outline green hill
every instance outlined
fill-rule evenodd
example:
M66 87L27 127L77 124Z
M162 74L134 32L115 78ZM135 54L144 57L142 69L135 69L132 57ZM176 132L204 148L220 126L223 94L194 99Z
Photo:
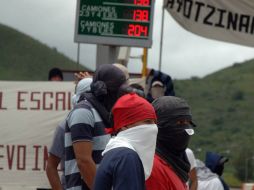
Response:
M229 68L227 68L201 79L195 77L190 80L181 80L175 81L175 88L177 96L183 97L190 103L195 122L198 126L195 131L196 132L191 141L191 147L195 152L197 157L203 160L206 151L215 151L224 154L230 158L230 162L226 164L227 171L232 174L233 173L242 180L244 179L246 166L245 164L248 159L248 167L253 168L253 162L250 158L254 156L254 150L252 147L254 140L254 90L253 86L254 76L254 60L251 60L244 63L235 65ZM253 180L253 172L250 168L249 171L248 178Z
M9 27L0 24L0 80L19 80L32 81L47 80L48 72L51 68L56 67L67 70L77 70L76 63L62 54L57 51L56 48L49 48L47 45L43 44L36 40ZM80 70L88 70L82 66L78 66Z

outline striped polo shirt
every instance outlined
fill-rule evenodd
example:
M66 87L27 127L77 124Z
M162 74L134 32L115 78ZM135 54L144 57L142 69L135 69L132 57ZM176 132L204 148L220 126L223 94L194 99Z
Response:
M105 148L110 138L110 135L105 134L105 129L104 131L105 126L100 116L93 106L87 101L83 100L77 105L74 108L67 117L66 125L65 130L65 170L66 190L89 190L88 186L85 183L82 179L79 169L77 165L73 148L73 143L80 141L90 141L93 145L93 149L92 156L95 163L98 167L98 165L102 159L101 153Z

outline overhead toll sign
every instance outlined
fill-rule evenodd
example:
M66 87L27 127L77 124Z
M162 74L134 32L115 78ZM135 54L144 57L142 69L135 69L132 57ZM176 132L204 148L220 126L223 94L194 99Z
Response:
M128 46L141 47L151 47L152 43L152 30L153 22L154 4L154 0L77 0L76 22L75 31L75 42L88 43L102 44L109 45Z

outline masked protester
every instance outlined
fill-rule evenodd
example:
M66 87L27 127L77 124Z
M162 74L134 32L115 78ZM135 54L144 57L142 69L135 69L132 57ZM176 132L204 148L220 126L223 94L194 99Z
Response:
M118 100L114 106L112 111L114 124L113 129L113 133L118 134L110 140L103 153L103 159L97 171L95 181L94 190L145 190L145 181L150 175L152 169L154 153L155 153L156 138L158 129L156 123L155 125L156 115L154 109L150 103L143 98L134 93L124 95L120 98Z
M214 152L207 152L206 155L205 163L206 167L208 167L211 171L212 172L218 175L219 179L221 182L223 186L224 190L229 190L229 188L228 186L222 177L224 169L224 164L230 160L228 158Z
M102 158L101 154L105 148L111 136L105 133L105 127L109 127L110 124L109 119L109 112L112 108L118 97L120 87L126 83L126 78L123 72L115 66L107 64L103 64L97 69L93 77L93 80L90 86L91 88L91 92L82 94L79 99L77 104L69 114L66 119L65 136L65 173L66 189L69 190L73 189L78 190L86 190L93 189L93 186L96 170Z
M171 96L163 96L155 100L152 104L155 109L158 118L157 122L158 128L158 132L156 148L156 153L154 159L153 169L150 178L146 182L146 190L186 190L187 188L186 183L188 179L188 174L190 167L185 151L188 145L191 136L194 132L193 128L194 124L193 124L189 106L186 101L180 98Z
M198 183L198 190L224 190L223 184L222 183L219 178L219 176L215 173L214 173L200 160L196 159L197 167L196 166L197 171Z

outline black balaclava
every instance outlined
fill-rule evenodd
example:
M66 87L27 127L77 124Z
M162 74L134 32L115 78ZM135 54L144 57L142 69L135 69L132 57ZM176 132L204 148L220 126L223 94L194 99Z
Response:
M164 96L157 99L152 103L157 115L158 136L157 137L156 153L166 161L173 168L176 173L181 179L182 181L186 182L188 179L188 174L190 167L185 151L188 145L190 138L191 134L187 133L187 130L191 130L193 133L193 128L194 124L191 122L191 125L177 125L177 121L183 120L182 119L191 121L191 118L190 108L186 101L180 98L171 96Z
M158 134L158 139L157 141L158 147L162 147L168 150L169 150L176 155L178 155L185 151L188 146L190 138L190 135L185 132L184 128L191 128L191 126L181 125L183 126L177 125L179 126L172 126L174 125L164 128L162 127L158 124L160 128ZM183 129L178 129L181 128Z
M99 67L96 71L93 77L93 81L91 85L91 90L92 94L96 97L107 110L107 111L111 111L112 108L114 104L117 100L119 95L119 90L124 83L125 85L126 79L126 77L124 73L118 68L117 67L110 64L104 64Z

